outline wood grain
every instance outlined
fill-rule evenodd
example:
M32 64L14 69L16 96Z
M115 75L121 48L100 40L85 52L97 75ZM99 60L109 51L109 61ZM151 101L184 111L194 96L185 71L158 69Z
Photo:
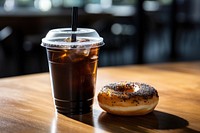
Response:
M50 82L48 73L35 74L8 78L0 79L0 132L4 133L19 132L28 132L32 133L39 132L49 132L53 133L62 132L94 132L98 133L107 132L152 132L187 132L195 133L200 132L200 62L182 62L178 63L157 64L151 65L138 65L115 67L98 68L96 96L101 87L106 84L119 81L131 81L144 82L153 86L157 89L160 97L159 104L153 112L145 116L127 117L116 116L108 114L101 109L98 105L96 97L94 103L93 112L84 115L66 116L55 113L51 92Z

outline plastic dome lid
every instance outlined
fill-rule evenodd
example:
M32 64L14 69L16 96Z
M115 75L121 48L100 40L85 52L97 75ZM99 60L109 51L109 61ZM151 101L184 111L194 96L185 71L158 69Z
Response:
M84 28L78 28L77 31L72 31L72 29L70 28L59 28L57 29L53 29L48 32L45 38L42 39L41 47L42 46L47 48L60 49L75 49L80 48L78 49L85 48L90 48L99 47L103 45L104 45L103 38L99 36L99 35L94 29ZM76 37L77 41L75 42L68 41L66 40L70 40L72 35L76 35Z

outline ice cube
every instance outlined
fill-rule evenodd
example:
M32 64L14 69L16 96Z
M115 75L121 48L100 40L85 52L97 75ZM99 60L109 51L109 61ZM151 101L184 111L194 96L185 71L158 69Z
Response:
M77 49L72 49L70 54L69 55L69 59L73 62L75 62L82 61L85 57L84 53L83 55L83 50Z
M81 48L80 47L80 46L78 47L81 49L78 49L76 50L76 54L82 55L86 57L90 54L90 48Z
M97 55L94 55L89 58L93 60L98 59L98 56Z

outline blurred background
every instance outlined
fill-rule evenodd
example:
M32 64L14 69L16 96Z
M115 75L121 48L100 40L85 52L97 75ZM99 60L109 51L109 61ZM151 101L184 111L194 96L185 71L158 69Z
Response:
M200 0L0 0L0 78L4 77L36 73L48 71L48 67L45 48L40 46L42 39L50 29L71 26L71 6L79 6L79 15L78 22L79 27L83 27L94 28L104 39L106 45L102 47L100 51L99 66L114 66L136 64L144 64L181 61L187 61L200 60Z

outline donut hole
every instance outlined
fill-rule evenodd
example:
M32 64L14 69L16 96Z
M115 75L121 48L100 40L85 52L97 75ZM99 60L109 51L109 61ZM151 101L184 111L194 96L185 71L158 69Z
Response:
M121 87L116 87L118 88L114 91L125 92L130 92L130 93L134 92L134 87L127 87L127 88L123 86Z
M128 93L132 93L138 91L140 89L138 85L131 83L123 82L125 83L120 83L115 85L116 88L113 89L116 91Z

